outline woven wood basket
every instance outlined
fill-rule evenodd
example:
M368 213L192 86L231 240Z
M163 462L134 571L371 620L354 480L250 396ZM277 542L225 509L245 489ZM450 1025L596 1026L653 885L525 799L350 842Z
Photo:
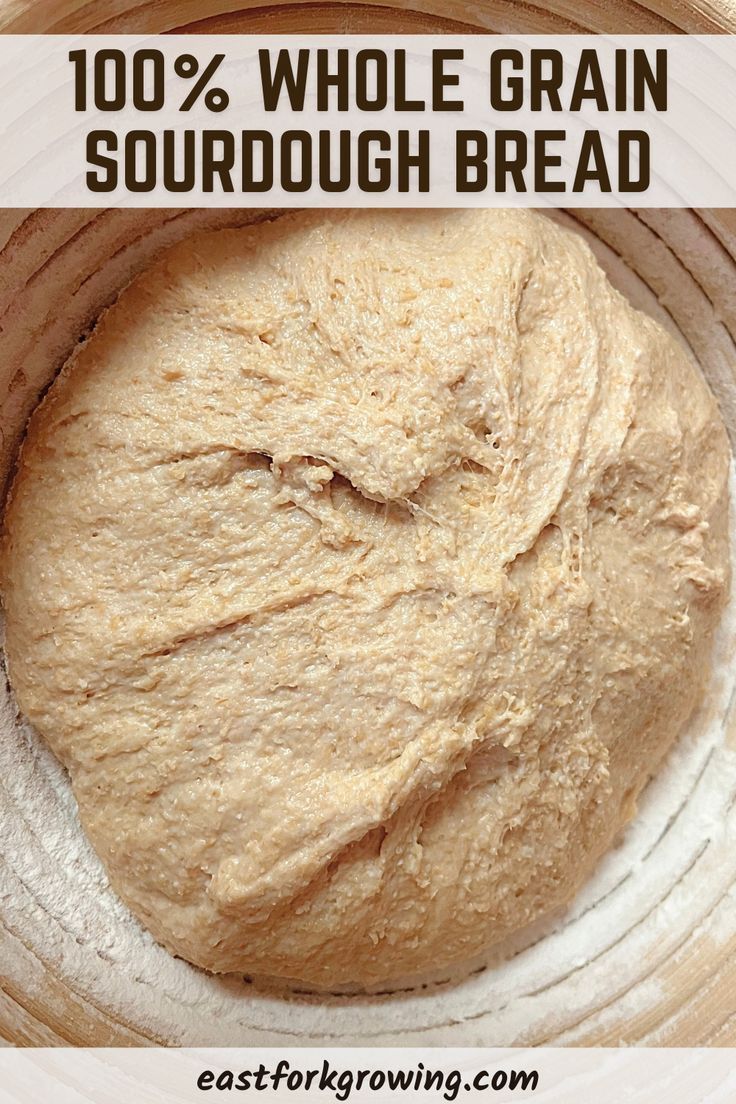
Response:
M153 1042L190 1045L442 1044L455 1045L569 1044L736 1045L736 835L736 810L723 782L723 747L736 749L736 721L723 705L729 675L722 674L715 697L706 702L694 730L645 799L642 819L564 918L536 940L527 935L506 965L381 995L322 995L262 990L242 978L215 979L172 959L141 934L129 939L136 927L104 889L74 820L73 805L56 764L17 722L10 700L0 702L0 1034L15 1044L135 1045ZM0 479L5 482L32 406L77 340L130 276L165 245L197 228L233 222L236 213L192 210L14 210L0 212ZM718 33L736 31L736 7L724 0L556 1L542 5L491 0L380 0L376 3L215 0L166 0L136 5L130 0L1 0L0 29L3 33L302 32ZM615 282L678 332L700 361L736 440L736 210L574 211L574 221L591 239Z

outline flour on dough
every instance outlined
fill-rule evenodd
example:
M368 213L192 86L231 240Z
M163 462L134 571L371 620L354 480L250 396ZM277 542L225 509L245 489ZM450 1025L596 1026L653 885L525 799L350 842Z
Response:
M299 213L243 229L205 233L177 245L127 288L65 367L31 420L7 512L1 561L11 681L21 709L69 769L83 824L121 897L165 946L205 968L295 978L320 986L419 974L471 955L567 901L634 811L637 795L688 717L698 694L729 578L726 541L728 445L715 402L684 349L612 289L582 240L531 211Z

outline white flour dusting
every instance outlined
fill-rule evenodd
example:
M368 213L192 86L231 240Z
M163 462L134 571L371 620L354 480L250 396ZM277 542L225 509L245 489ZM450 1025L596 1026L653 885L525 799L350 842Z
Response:
M733 695L733 660L736 637L736 601L732 599L719 632L713 680L697 717L643 797L640 812L619 847L610 852L563 919L517 941L517 954L480 972L461 971L456 981L389 995L326 997L281 995L234 977L214 978L172 957L153 942L109 889L105 873L80 828L65 772L27 726L17 724L10 699L2 702L0 754L0 827L4 844L0 886L5 923L45 960L33 973L5 950L2 971L29 996L42 1000L46 969L64 978L79 995L146 1034L182 1045L245 1045L299 1039L306 1044L371 1042L511 1045L552 1033L574 1042L574 1024L623 993L599 1018L599 1026L656 1003L662 994L655 970L699 924L736 878L736 751L723 745L723 724ZM720 919L711 936L717 940L733 934L736 924Z

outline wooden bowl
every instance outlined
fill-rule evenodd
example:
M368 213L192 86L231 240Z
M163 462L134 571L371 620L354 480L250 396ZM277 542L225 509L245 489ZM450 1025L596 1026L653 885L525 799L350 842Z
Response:
M213 978L167 955L142 932L107 888L103 873L80 832L65 776L32 733L18 722L10 695L0 693L0 820L3 844L0 866L0 1034L17 1044L132 1045L153 1042L188 1045L303 1045L736 1044L736 720L731 706L733 609L722 634L714 678L691 730L647 791L638 820L565 915L504 949L505 959L387 993L322 995L269 989L242 978ZM7 480L28 415L54 373L106 303L160 248L197 228L250 220L254 212L77 210L26 210L0 212L0 483ZM242 0L165 0L137 7L131 1L7 0L0 5L0 30L6 33L137 32L524 32L713 33L736 29L736 9L729 3L618 3L522 5L501 0L417 0L410 9L397 0L375 3L246 3ZM612 278L637 302L675 328L697 357L736 436L736 211L581 210L566 214L591 240Z

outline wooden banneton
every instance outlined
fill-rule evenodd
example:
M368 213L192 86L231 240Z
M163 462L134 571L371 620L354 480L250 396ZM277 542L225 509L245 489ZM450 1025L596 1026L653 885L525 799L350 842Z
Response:
M693 801L707 805L713 754L691 764L692 784L670 810L660 794L658 837L630 860L615 857L589 905L574 908L569 924L583 924L585 910L607 909L598 950L577 960L564 950L565 925L519 957L538 955L526 973L482 974L381 995L274 994L235 978L219 982L180 964L167 964L159 990L152 982L164 953L143 943L140 960L126 962L106 955L67 919L75 911L66 898L82 891L73 870L65 874L64 856L44 838L45 824L72 820L69 803L53 786L26 784L24 777L53 770L19 735L7 701L0 710L0 738L22 757L22 768L0 779L0 1035L17 1044L133 1045L154 1042L194 1045L351 1043L485 1045L544 1044L736 1045L736 848L731 834L736 815L728 794L713 799L718 831L687 830L660 856ZM201 211L15 210L0 212L0 483L7 479L27 417L54 373L105 304L159 248L197 228L234 222L234 213ZM494 0L417 0L413 3L244 3L240 0L167 0L137 5L128 0L4 0L0 5L0 31L5 33L136 32L303 32L732 33L736 28L736 7L728 2L659 0L581 3L565 0L539 6ZM574 211L574 220L591 236L616 277L676 329L701 362L736 440L736 212L724 210ZM59 891L43 897L25 873L29 854ZM736 751L736 720L727 716L722 739ZM168 989L170 970L181 967L180 985Z

